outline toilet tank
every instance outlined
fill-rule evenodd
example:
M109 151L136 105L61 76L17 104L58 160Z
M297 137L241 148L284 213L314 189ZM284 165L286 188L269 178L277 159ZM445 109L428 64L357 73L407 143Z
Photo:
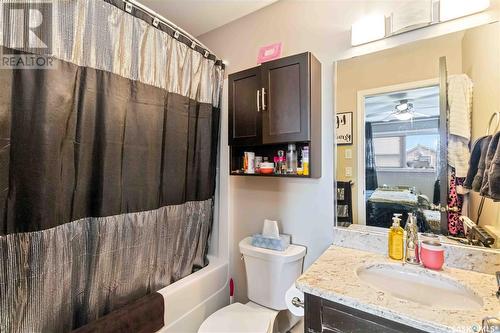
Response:
M277 310L282 310L287 309L285 301L285 293L300 275L302 273L303 259L306 253L306 247L291 244L285 251L277 251L251 246L251 237L248 237L239 242L240 251L243 256L245 265L247 281L247 291L249 300L266 307Z

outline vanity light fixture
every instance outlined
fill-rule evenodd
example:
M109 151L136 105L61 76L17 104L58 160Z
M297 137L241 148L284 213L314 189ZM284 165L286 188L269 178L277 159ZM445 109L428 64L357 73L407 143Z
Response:
M421 4L409 4L405 7L400 7L394 12L387 16L384 14L374 14L363 17L351 25L351 45L355 46L383 39L398 34L437 24L443 22L474 14L487 10L490 6L490 0L427 0ZM428 4L429 10L425 9Z
M490 7L490 0L439 0L439 18L441 22L450 20L469 15L483 11Z
M375 14L373 15L365 16L352 25L351 30L351 44L354 46L359 45L380 39L384 38L386 34L385 25L385 16L382 14Z

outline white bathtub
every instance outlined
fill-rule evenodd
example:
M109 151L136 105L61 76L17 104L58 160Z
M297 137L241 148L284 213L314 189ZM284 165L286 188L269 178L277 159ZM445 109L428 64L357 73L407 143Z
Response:
M228 265L227 261L215 257L207 256L210 262L208 266L158 291L164 297L165 303L165 311L164 318L165 326L158 332L165 333L196 333L202 322L211 314L217 310L229 304Z

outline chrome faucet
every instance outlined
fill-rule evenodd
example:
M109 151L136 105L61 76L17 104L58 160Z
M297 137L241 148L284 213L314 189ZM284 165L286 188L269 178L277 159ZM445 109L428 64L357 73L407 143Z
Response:
M406 241L405 262L412 264L420 264L419 255L418 232L416 217L412 213L408 213L408 218L405 226L406 236Z

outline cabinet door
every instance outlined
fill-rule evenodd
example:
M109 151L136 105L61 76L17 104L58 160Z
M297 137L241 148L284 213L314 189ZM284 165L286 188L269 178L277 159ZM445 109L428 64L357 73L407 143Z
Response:
M228 141L230 145L255 145L261 143L262 130L261 105L261 84L260 67L257 67L232 74L228 76L228 86L229 101L228 105L229 135Z
M262 78L264 98L263 99L263 143L281 143L301 141L306 141L310 140L310 123L310 79L309 75L310 61L310 57L309 53L305 53L272 61L262 64Z

